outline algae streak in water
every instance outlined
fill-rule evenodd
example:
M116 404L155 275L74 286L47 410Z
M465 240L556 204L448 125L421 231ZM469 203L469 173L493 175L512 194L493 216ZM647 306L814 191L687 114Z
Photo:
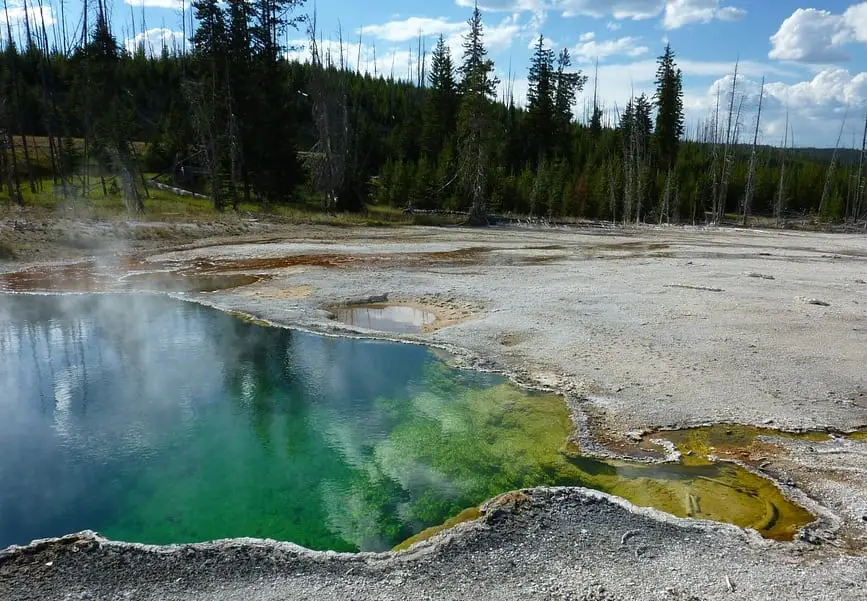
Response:
M566 445L573 427L562 397L521 391L498 375L450 369L428 347L319 336L249 323L212 309L164 298L120 295L60 297L0 296L0 380L7 385L0 399L0 507L0 546L92 528L113 539L152 543L178 543L247 536L288 540L314 549L383 550L506 491L548 485L580 485L596 488L679 515L714 519L754 527L773 538L788 538L812 516L786 500L770 482L733 465L649 465L599 461L581 457Z

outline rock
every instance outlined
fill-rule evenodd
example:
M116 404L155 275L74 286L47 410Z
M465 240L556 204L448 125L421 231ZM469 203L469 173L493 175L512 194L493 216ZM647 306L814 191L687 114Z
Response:
M624 434L625 438L633 442L641 442L642 438L642 431L629 431Z
M825 307L831 306L829 302L819 299L813 298L809 298L804 301L808 304Z

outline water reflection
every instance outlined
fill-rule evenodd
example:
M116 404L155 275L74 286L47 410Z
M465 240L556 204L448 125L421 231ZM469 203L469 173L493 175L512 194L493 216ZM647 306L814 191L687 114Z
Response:
M767 536L788 537L811 516L787 501L771 483L733 465L655 466L598 461L577 456L563 445L573 426L561 398L523 392L495 375L451 369L423 346L326 337L249 324L216 310L161 297L124 295L74 296L0 296L0 480L0 546L90 528L116 539L156 543L185 542L244 536L277 538L320 549L380 550L502 492L528 486L581 484L605 490L676 514L725 520L761 528Z
M336 319L347 324L372 330L400 333L420 333L437 319L433 313L411 306L370 304L366 305L349 306L338 308L335 312Z
M352 549L368 545L389 546L393 538L358 534L358 529L344 526L344 501L359 493L357 470L364 471L376 444L387 439L397 420L378 405L381 398L411 398L422 390L425 366L439 362L423 347L335 339L251 325L214 310L158 297L101 295L52 297L16 295L0 297L0 380L5 384L0 406L0 546L91 527L114 537L160 543L245 535L283 538L318 548ZM501 382L496 376L463 374L456 382L488 388ZM390 503L396 538L412 533L413 526L401 524L396 503ZM356 512L367 515L369 529L384 521L371 503Z

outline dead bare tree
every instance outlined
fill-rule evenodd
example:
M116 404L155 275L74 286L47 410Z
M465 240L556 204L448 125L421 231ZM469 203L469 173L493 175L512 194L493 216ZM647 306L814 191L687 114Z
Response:
M827 170L821 198L818 210L820 217L826 207L826 203L830 194L833 175L836 169L839 148L848 115L848 107L843 118L833 152L832 157Z
M14 113L20 135L25 164L25 170L31 192L35 194L37 190L32 165L26 133L23 128L23 123L20 115L21 99L21 92L17 72L16 57L10 63L10 75L12 83L12 88L14 104L15 108ZM4 9L6 21L8 43L12 44L12 35L7 0L4 0ZM26 20L27 24L28 37L29 35L29 16ZM24 14L27 15L26 4Z
M311 99L313 116L319 138L308 156L309 166L314 175L317 189L324 195L324 210L331 212L338 207L338 194L345 180L348 145L348 112L343 69L336 68L328 57L324 62L316 37L316 13L308 19L308 33L311 44L311 74L309 95Z
M62 33L62 44L61 48L63 56L68 56L69 49L68 46L68 40L66 19L65 10L65 0L59 0L60 4L61 27ZM55 28L55 32L58 30Z
M862 145L859 158L853 214L853 220L856 221L867 217L867 207L864 202L865 196L865 187L867 187L867 182L864 177L865 159L865 154L867 154L867 116L865 116L865 125L862 140Z
M717 223L722 223L724 218L729 180L733 164L733 151L732 147L737 139L735 133L738 121L734 114L734 109L737 90L737 82L739 66L739 58L735 65L732 80L732 86L730 92L730 104L728 114L725 145L723 151L721 170L721 175L719 189L719 197L716 204L717 209L716 220Z
M218 168L219 159L218 136L213 103L214 91L205 89L205 83L186 80L183 84L183 92L191 111L191 121L199 142L199 149L197 153L209 179L211 198L216 208L222 208L221 189Z
M716 222L719 212L718 208L720 179L720 168L719 164L720 160L719 151L720 142L719 129L720 88L717 84L715 111L711 127L711 162L710 169L712 177L711 200L711 205L713 216L713 221Z
M787 148L789 132L789 112L788 105L786 109L785 128L784 137L781 148L781 158L780 177L778 187L774 213L777 227L782 227L783 214L785 207L785 184L787 152Z
M363 27L359 29L359 35L357 47L356 68L356 74L359 75L361 74L360 65L362 43Z
M19 206L23 206L23 197L21 191L16 149L13 132L11 126L12 120L11 116L12 112L8 105L7 99L4 97L0 99L0 109L4 125L4 129L0 134L4 139L2 139L4 152L4 173L10 198ZM7 158L6 151L7 145L10 151Z
M755 190L755 185L757 162L757 146L760 127L763 101L765 81L763 76L761 84L760 93L754 136L750 157L745 194L742 206L742 216L741 221L742 225L746 225L750 210Z
M637 98L633 96L621 120L622 124L626 116L631 113L631 117L626 121L625 134L623 142L623 223L631 222L640 223L641 217L641 207L650 170L647 159L648 133L641 122L645 105L643 104L644 96Z
M51 54L49 49L48 38L45 24L43 0L38 0L41 30L40 40L41 44L41 53L39 67L43 97L46 109L44 113L46 132L49 144L50 159L53 181L55 185L60 181L63 199L67 197L67 191L66 180L60 155L60 136L55 137L56 124L59 120L52 69L50 60Z
M130 167L130 161L121 152L117 146L112 144L105 149L112 163L113 170L121 175L122 189L124 201L128 212L132 214L140 214L144 211L144 207L142 195L137 186L134 173L134 169Z
M677 185L674 180L674 176L673 169L670 167L667 172L658 216L658 224L667 223L671 223L672 205L672 199L677 196Z
M91 134L90 113L91 109L90 100L90 60L84 59L82 67L85 85L84 88L83 111L84 126L83 133L83 184L82 188L84 197L89 196L90 178L90 138ZM83 7L82 49L87 48L89 32L88 16L89 10L89 0L84 0Z

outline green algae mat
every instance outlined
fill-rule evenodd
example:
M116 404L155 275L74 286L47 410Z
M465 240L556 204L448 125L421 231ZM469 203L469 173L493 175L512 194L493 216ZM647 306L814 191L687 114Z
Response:
M199 305L157 296L125 295L34 296L0 295L0 496L0 547L91 528L113 539L162 544L240 537L274 538L314 548L344 551L387 549L431 527L476 516L471 508L507 490L544 485L576 485L596 488L680 516L718 520L751 527L772 538L788 539L813 516L787 500L771 482L730 463L649 464L596 460L581 456L567 440L574 429L562 397L519 390L500 376L450 368L430 349L418 345L329 337L263 326Z

